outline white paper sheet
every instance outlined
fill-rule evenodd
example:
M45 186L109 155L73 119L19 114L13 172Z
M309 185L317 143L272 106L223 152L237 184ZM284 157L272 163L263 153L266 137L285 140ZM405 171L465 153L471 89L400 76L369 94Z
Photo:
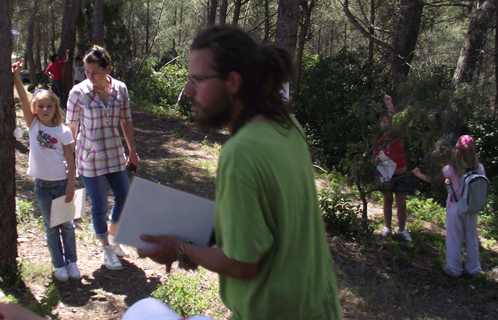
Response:
M390 159L385 155L383 151L380 151L379 156L379 160L381 161L379 165L377 165L377 170L381 173L382 177L391 179L390 178L392 177L397 165L396 164L395 162Z
M75 194L72 201L69 203L65 203L66 196L60 197L52 201L50 222L49 224L50 228L56 226L74 219L82 218L85 214L85 206L86 192L85 188L75 190Z
M215 205L214 201L209 200L149 181L138 177L134 177L122 212L115 237L115 242L141 249L149 249L155 245L141 241L139 236L143 234L154 235L172 235L182 239L190 241L199 246L207 246L214 230L214 221Z

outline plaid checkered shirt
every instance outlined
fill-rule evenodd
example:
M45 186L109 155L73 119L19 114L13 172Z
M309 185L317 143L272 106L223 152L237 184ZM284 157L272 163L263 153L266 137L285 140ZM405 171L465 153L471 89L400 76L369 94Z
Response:
M107 108L104 104L88 79L74 86L70 92L67 105L66 124L75 123L79 124L79 133L76 140L76 167L80 175L87 177L95 177L109 173L118 172L126 170L126 158L122 141L118 128L121 121L131 121L130 101L127 86L122 82L109 77L111 85Z

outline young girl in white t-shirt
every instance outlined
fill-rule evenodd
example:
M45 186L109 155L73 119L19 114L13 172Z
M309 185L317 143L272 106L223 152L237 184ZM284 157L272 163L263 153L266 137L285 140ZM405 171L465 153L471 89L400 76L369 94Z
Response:
M54 268L54 277L60 281L66 281L70 278L79 279L80 275L76 262L77 261L74 222L70 221L51 228L49 226L52 200L64 196L67 204L74 198L75 163L74 165L73 148L74 142L72 134L68 127L62 124L64 118L59 103L58 97L50 91L42 90L34 94L30 103L25 89L19 75L25 61L22 59L12 65L13 79L20 99L25 120L29 130L29 160L28 175L35 178L35 186L34 191L39 203L44 221L47 245L51 256L51 260Z
M467 253L465 261L465 272L472 277L479 277L482 270L479 260L479 244L477 230L477 226L478 218L477 214L464 214L459 212L457 202L461 196L460 178L468 170L476 171L480 174L485 175L485 170L482 164L478 161L474 139L468 135L464 135L459 138L457 143L453 150L453 160L451 165L446 165L442 170L445 179L445 183L448 188L448 196L446 206L446 251L447 263L443 265L443 271L449 276L453 278L457 278L461 276L464 270L461 263L463 245L465 240ZM431 182L428 176L421 173L419 167L412 171L416 176L425 181Z

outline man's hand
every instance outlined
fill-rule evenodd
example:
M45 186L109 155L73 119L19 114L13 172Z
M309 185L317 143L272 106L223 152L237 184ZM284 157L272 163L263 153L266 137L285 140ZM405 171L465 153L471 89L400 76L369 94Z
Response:
M6 304L0 302L0 319L15 320L44 320L44 318L40 317L28 310L17 304L11 302Z
M141 240L148 243L154 243L157 245L152 248L147 250L141 249L137 250L139 257L143 258L148 257L152 260L158 263L165 264L166 266L166 271L169 273L171 270L171 266L173 262L177 260L178 256L181 246L181 240L173 236L161 236L141 235Z

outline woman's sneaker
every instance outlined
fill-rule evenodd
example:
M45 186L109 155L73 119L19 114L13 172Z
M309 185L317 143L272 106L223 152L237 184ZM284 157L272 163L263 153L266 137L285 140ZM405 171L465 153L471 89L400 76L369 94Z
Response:
M109 234L108 237L109 242L113 247L115 254L119 257L126 257L130 256L130 252L129 251L119 244L114 242L114 238L115 238L113 235Z
M54 268L54 277L58 280L62 282L64 282L68 281L68 273L65 266L60 268Z
M404 230L402 231L398 230L397 233L398 237L399 237L404 241L408 242L412 242L413 241L408 231Z
M68 271L69 278L79 280L81 275L77 265L76 262L72 263L71 261L68 261L67 268L67 273Z
M392 235L392 230L389 228L386 227L381 230L381 236L385 238L386 238Z
M119 257L126 257L130 256L130 252L121 245L119 244L114 243L112 244L115 254Z
M120 270L122 269L122 265L114 250L112 245L106 245L108 246L103 246L102 261L108 269L113 270Z

